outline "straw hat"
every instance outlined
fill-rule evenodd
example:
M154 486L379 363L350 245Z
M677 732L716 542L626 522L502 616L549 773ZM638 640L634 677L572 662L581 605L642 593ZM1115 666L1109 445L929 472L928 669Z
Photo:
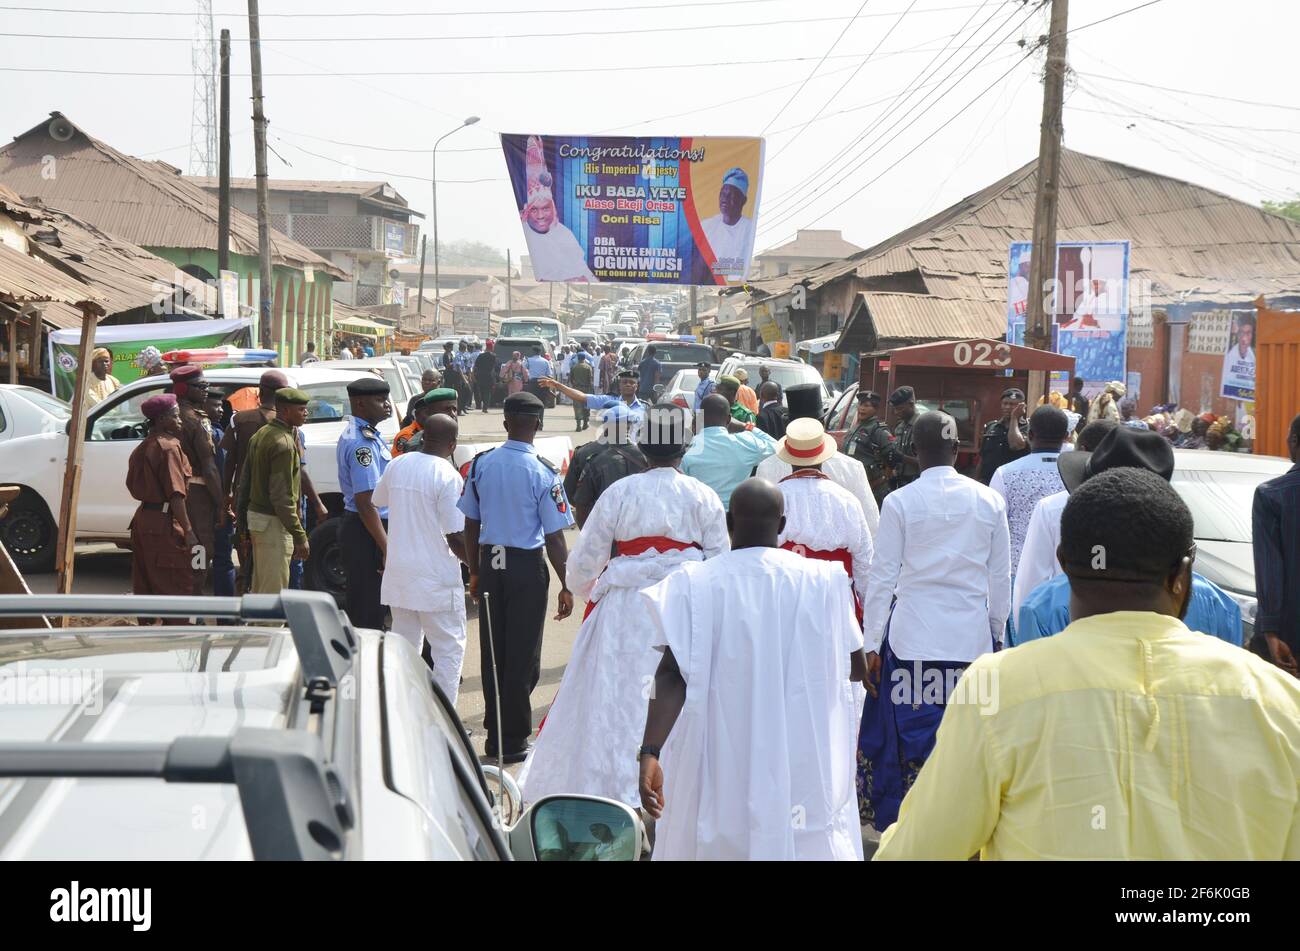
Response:
M837 445L834 438L826 434L822 422L811 418L798 418L790 421L787 427L786 434L778 443L777 457L794 466L809 466L822 464L837 453Z

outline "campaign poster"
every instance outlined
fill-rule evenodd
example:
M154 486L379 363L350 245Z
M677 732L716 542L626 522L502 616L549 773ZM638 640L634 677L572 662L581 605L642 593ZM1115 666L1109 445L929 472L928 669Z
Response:
M764 145L762 138L686 137L550 136L528 134L502 134L502 146L535 277L541 281L730 286L744 284L750 270L760 207Z
M246 347L250 345L251 320L243 318L226 318L210 320L165 322L129 325L100 326L96 330L94 346L108 349L112 358L111 374L125 385L143 376L143 370L135 364L141 350L151 345L163 353L173 350L210 348L228 345ZM48 334L51 392L61 399L70 400L74 393L81 334L80 328L53 330Z
M1130 245L1128 241L1102 241L1094 242L1058 242L1050 304L1052 351L1075 357L1075 374L1096 387L1109 381L1125 380L1126 364ZM1031 242L1015 242L1010 247L1008 271L1007 341L1023 346L1028 305Z
M1254 311L1232 311L1232 325L1228 346L1223 359L1220 395L1225 398L1242 401L1252 401L1255 397L1256 362L1254 344L1256 316Z

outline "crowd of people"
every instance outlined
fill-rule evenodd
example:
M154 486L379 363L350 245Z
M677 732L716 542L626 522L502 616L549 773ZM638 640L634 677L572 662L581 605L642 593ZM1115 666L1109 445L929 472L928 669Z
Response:
M356 378L337 455L349 616L358 627L389 628L422 654L436 686L455 703L468 634L461 566L479 608L486 754L516 765L527 802L558 792L604 795L640 809L654 831L654 859L861 859L864 824L883 834L875 858L1300 858L1300 465L1258 489L1254 525L1259 603L1254 643L1245 644L1238 603L1196 571L1190 512L1172 487L1173 443L1155 428L1127 425L1120 392L1104 397L1113 407L1047 400L1028 414L1024 393L1012 386L982 436L977 478L958 473L958 423L944 412L920 411L910 386L887 396L898 421L892 433L881 421L882 395L864 390L842 450L822 425L820 388L701 375L692 411L658 401L641 374L586 346L550 359L449 346L391 445L377 429L393 413L387 384L377 375ZM304 513L319 506L304 467L301 427L307 398L274 369L263 374L256 401L225 426L200 369L173 370L172 393L144 402L151 432L132 456L128 485L141 506L132 527L138 592L201 593L227 525L239 541L251 591L279 591L308 550ZM453 462L459 423L482 379L506 383L503 445L475 456L462 475ZM532 706L547 619L567 618L583 601L581 626L552 707L536 732ZM599 411L599 432L560 473L533 445L554 395L570 400L580 429ZM1300 416L1288 434L1292 462L1300 461Z

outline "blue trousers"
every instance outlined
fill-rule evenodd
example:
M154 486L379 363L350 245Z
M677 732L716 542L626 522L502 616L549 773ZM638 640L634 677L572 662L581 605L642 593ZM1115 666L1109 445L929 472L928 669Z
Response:
M213 594L219 597L234 597L236 573L232 558L234 534L233 526L226 527L219 524L215 527L214 540L213 565Z

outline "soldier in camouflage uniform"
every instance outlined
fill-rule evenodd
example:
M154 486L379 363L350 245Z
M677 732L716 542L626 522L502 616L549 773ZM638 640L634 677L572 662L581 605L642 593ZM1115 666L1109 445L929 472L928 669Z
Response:
M880 504L889 490L888 480L898 460L894 437L877 415L882 400L879 394L868 390L859 390L857 424L845 439L843 452L863 464L876 502Z
M920 470L913 445L912 433L916 414L915 393L911 386L900 386L888 399L899 419L894 431L894 436L896 443L897 463L889 486L891 490L903 487L919 478Z

